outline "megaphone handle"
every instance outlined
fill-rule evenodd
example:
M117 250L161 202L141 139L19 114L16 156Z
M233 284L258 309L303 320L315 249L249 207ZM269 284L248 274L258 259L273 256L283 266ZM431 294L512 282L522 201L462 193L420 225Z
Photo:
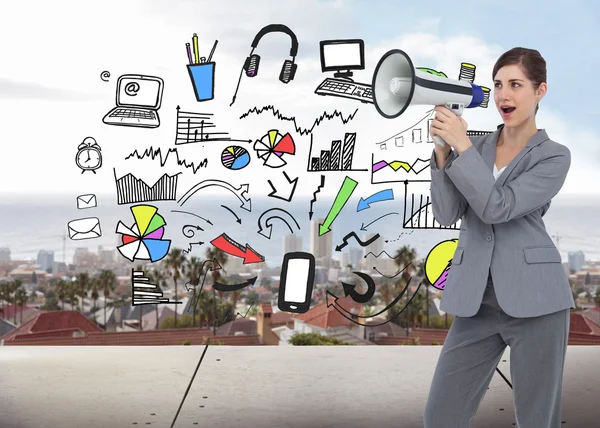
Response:
M449 103L448 103L444 105L458 116L461 116L463 112L464 106L463 104ZM443 148L446 144L442 137L441 137L437 135L432 137L433 141L437 144ZM457 108L453 108L453 105L459 107Z

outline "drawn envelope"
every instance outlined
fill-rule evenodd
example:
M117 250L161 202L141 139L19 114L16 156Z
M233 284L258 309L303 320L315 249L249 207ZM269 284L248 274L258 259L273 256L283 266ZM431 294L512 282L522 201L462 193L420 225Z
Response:
M92 208L97 206L97 200L95 195L93 194L87 194L83 195L77 196L77 208L80 209Z
M102 236L101 231L99 218L91 217L89 218L85 218L73 220L68 223L68 230L70 239L75 240L81 240L88 239L97 238Z

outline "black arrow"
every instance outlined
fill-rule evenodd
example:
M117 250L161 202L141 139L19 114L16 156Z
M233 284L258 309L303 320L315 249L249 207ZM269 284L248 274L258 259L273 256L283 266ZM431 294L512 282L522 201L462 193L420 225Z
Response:
M236 221L240 224L241 224L241 219L237 216L235 212L226 206L224 205L222 205L220 206L226 209L230 212L236 217Z
M290 202L295 192L298 181L298 177L293 180L292 181L284 170L283 174L288 183L280 187L287 188L289 196L282 196L277 194L277 190L271 180L268 180L268 184L272 187L272 192L268 194L268 196L280 199L285 201ZM291 184L291 190L289 190L290 186Z
M213 225L213 224L211 221L200 216L190 212L177 210L171 210L171 212L181 213L191 215L201 219L207 222L208 224Z
M361 277L366 283L368 287L367 291L363 294L359 294L356 290L356 285L342 282L342 287L343 285L345 295L351 297L355 302L360 303L365 303L369 301L373 296L375 292L375 285L374 281L371 276L365 273L357 271L353 273Z
M373 324L369 325L358 322L349 317L343 313L340 309L339 305L335 304L335 301L331 304L328 303L328 307L329 306L333 305L336 310L343 316L350 321L356 324L367 327L374 327L383 325L388 323L400 315L408 306L412 301L417 294L422 284L421 282L417 289L404 308L400 312L384 322L377 324ZM376 315L372 315L368 317L373 317ZM349 312L345 308L344 311ZM327 291L326 293L332 294ZM407 286L408 288L408 283ZM365 317L360 317L363 318Z
M403 270L398 271L395 275L391 276L388 276L379 271L376 267L372 267L374 268L372 269L381 275L386 278L392 279L399 275L402 271Z
M218 291L229 292L239 290L244 288L255 283L258 277L254 277L247 280L243 283L237 284L224 284L217 282L213 283L213 288Z
M374 236L368 240L364 242L360 240L360 239L354 231L349 233L343 238L343 243L337 246L336 247L336 251L341 251L341 249L348 245L348 240L352 237L354 237L359 244L363 247L364 247L370 244L379 238L381 237L378 233Z
M311 220L313 215L313 205L316 200L317 196L316 198L317 193L319 193L321 188L324 187L325 183L325 175L321 175L320 185L319 185L317 189L313 194L313 198L310 202L309 216L309 220Z
M408 287L412 278L412 277L408 280L407 284L401 293L388 305L377 313L366 316L361 316L353 314L344 308L337 304L339 308L352 315L356 317L363 318L375 317L382 314L390 309L401 299ZM337 303L338 297L332 293L326 290L326 296L327 308ZM329 296L333 297L333 302L329 303Z
M191 252L192 250L192 245L202 245L205 243L202 241L197 242L189 243L188 249L184 249L182 252L184 253L182 254L187 254Z
M192 229L203 231L205 230L200 227L201 226L188 224L189 225L184 225L182 228L182 232L184 236L188 237L186 238L191 238L195 236L195 233ZM187 232L186 234L186 229L190 230L189 231L189 236Z
M400 214L396 212L393 212L386 214L365 225L364 222L361 225L360 231L364 231L368 230L366 228L379 220L387 216L392 215L398 215Z

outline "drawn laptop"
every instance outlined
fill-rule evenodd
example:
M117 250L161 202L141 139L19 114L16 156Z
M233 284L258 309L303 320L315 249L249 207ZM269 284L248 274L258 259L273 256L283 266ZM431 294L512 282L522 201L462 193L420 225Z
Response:
M159 127L160 121L158 111L161 105L164 82L160 77L128 74L120 76L117 83L116 96L116 107L104 116L103 122L110 125L154 128Z

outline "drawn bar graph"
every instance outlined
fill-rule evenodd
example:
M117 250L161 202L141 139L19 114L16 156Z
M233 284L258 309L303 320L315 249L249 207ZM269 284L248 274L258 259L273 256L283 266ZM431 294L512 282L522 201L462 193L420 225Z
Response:
M429 195L418 195L418 203L415 199L415 195L413 192L410 196L410 204L408 200L408 193L409 181L405 179L404 184L405 189L404 202L404 208L403 229L431 229L460 230L460 220L452 225L450 226L444 226L438 223L433 216L430 197ZM420 182L431 182L428 180L424 180Z
M167 303L183 303L179 301L171 301L167 298L162 298L163 294L159 287L155 284L151 284L149 278L145 276L143 271L138 271L132 268L132 274L131 278L132 284L132 305L154 304Z
M338 171L368 171L368 169L352 169L353 158L356 141L356 133L345 133L344 140L332 140L329 150L320 150L320 156L313 156L313 137L311 133L311 138L309 152L309 160L307 166L307 172Z
M234 139L230 137L228 132L221 132L211 131L217 127L211 120L214 114L210 113L200 113L184 111L180 111L180 106L177 106L177 123L175 145L195 143L200 143L212 141L241 142L251 143L252 139Z
M116 171L113 167L117 192L118 205L142 202L159 201L176 200L177 188L177 182L179 173L172 175L164 174L154 185L150 186L140 179L136 178L133 174L129 173L122 177L117 179Z

